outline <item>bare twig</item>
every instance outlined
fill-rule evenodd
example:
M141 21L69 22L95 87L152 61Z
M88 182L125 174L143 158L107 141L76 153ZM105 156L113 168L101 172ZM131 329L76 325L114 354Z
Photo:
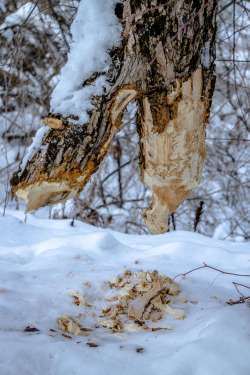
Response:
M200 201L200 203L196 210L194 224L194 230L196 233L197 229L197 228L201 220L201 219L203 212L204 201Z
M189 274L201 269L205 269L206 268L211 269L220 273L223 274L235 276L242 277L250 277L250 274L244 274L234 273L222 270L216 267L208 265L209 264L203 263L203 265L195 268L184 273L177 274L173 279L174 280L179 277L181 276L184 277Z
M188 271L187 272L176 275L173 279L174 280L178 277L182 276L184 277L189 274L198 270L206 268L211 269L218 272L222 274L235 276L240 277L250 277L250 274L244 274L234 273L222 270L216 267L203 263L203 266L200 266ZM233 305L240 304L248 302L250 302L250 296L246 296L240 292L239 287L250 289L250 286L235 282L231 282L240 296L241 297L235 300L231 299L225 302L228 303L226 304Z
M244 294L240 291L239 287L241 287L245 288L250 289L250 286L249 286L235 282L232 282L232 283L235 288L237 292L241 297L245 297Z

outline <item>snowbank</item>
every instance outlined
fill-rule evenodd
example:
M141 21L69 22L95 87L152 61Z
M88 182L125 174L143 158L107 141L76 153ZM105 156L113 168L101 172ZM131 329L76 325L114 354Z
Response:
M224 302L230 298L239 298L232 284L232 280L250 285L250 278L241 278L220 274L208 269L197 271L185 277L177 279L187 301L182 307L185 311L186 319L181 321L166 318L166 322L172 329L168 331L112 334L104 329L94 331L91 337L78 337L68 338L49 330L57 330L56 319L63 314L76 315L83 310L79 307L74 305L69 294L73 290L81 291L85 282L92 283L91 295L96 297L103 292L100 287L104 280L109 280L126 269L134 271L155 269L171 277L198 266L205 262L231 272L250 273L250 248L248 243L233 243L211 239L199 235L186 232L178 232L156 236L143 236L127 235L95 228L76 221L74 228L68 220L52 221L29 215L25 224L22 212L8 211L6 216L0 218L0 357L0 375L80 375L84 374L93 375L141 374L148 375L249 375L250 367L249 357L250 347L250 309L246 304L230 306ZM23 332L24 328L32 325L38 328L39 332ZM89 341L94 341L99 347L90 347L85 344Z

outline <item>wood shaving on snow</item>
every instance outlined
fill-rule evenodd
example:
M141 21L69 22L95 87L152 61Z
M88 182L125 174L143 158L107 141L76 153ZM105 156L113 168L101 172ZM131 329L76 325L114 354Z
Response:
M81 308L84 308L84 312L81 316L95 318L94 328L87 328L81 324L80 319L71 317L66 315L58 318L58 326L61 331L69 333L73 335L88 335L95 329L102 327L107 329L115 333L120 332L135 332L143 330L152 332L171 329L164 325L163 327L154 325L169 315L175 319L181 320L185 318L185 314L183 310L175 308L171 306L174 302L178 302L177 296L180 296L180 289L177 283L167 276L161 275L158 271L148 272L141 271L137 272L127 271L112 280L105 283L103 302L105 306L98 310L97 301L89 301L87 296L76 291L70 292L73 299L73 303Z

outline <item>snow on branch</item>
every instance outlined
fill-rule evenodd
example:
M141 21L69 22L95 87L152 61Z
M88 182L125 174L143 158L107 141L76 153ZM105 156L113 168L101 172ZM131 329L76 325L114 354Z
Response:
M66 65L63 67L59 76L59 81L52 94L51 103L51 108L52 112L61 114L66 116L71 115L78 116L81 123L86 123L89 118L88 113L93 107L91 103L91 97L94 95L102 95L108 87L105 75L108 69L110 62L110 58L108 51L118 44L120 40L121 27L114 11L116 0L81 0L77 13L71 27L72 40ZM89 85L83 87L83 82L96 72L102 74Z
M32 158L37 151L41 148L42 141L43 139L47 134L49 130L50 129L46 126L43 126L37 131L35 136L33 139L32 143L29 147L21 163L20 168L20 173L24 170L27 164Z

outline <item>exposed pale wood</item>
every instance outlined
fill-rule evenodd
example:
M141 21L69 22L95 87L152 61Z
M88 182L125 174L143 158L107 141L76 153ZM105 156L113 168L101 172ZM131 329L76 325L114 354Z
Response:
M143 114L142 135L141 139L144 157L144 164L143 177L144 181L153 193L153 200L151 208L145 211L145 217L146 223L153 233L165 232L167 228L168 217L191 192L198 184L201 178L203 164L205 157L205 128L208 105L202 97L202 90L203 84L202 71L199 67L186 82L182 82L177 81L176 89L169 95L163 98L159 98L158 103L159 107L157 111L153 113L151 105L153 105L148 98L143 98ZM154 130L154 123L165 124L165 127L156 132Z
M25 168L14 175L12 179L13 192L26 200L28 209L34 209L44 205L60 201L73 194L77 194L84 186L105 156L111 141L121 123L123 111L130 101L138 100L138 130L140 142L140 163L142 180L152 190L152 205L145 213L146 223L152 232L159 233L167 230L168 215L176 210L177 206L187 197L200 180L205 153L205 129L208 119L214 85L214 51L216 26L215 19L217 0L203 0L196 2L177 0L124 0L123 16L121 20L123 26L122 45L110 52L112 63L108 74L111 87L111 91L101 97L94 97L95 110L91 114L88 124L74 125L57 115L48 116L46 123L51 129L44 138L40 149L27 164Z
M47 117L42 119L43 124L51 128L52 129L63 129L64 127L63 120L61 119L51 117Z

